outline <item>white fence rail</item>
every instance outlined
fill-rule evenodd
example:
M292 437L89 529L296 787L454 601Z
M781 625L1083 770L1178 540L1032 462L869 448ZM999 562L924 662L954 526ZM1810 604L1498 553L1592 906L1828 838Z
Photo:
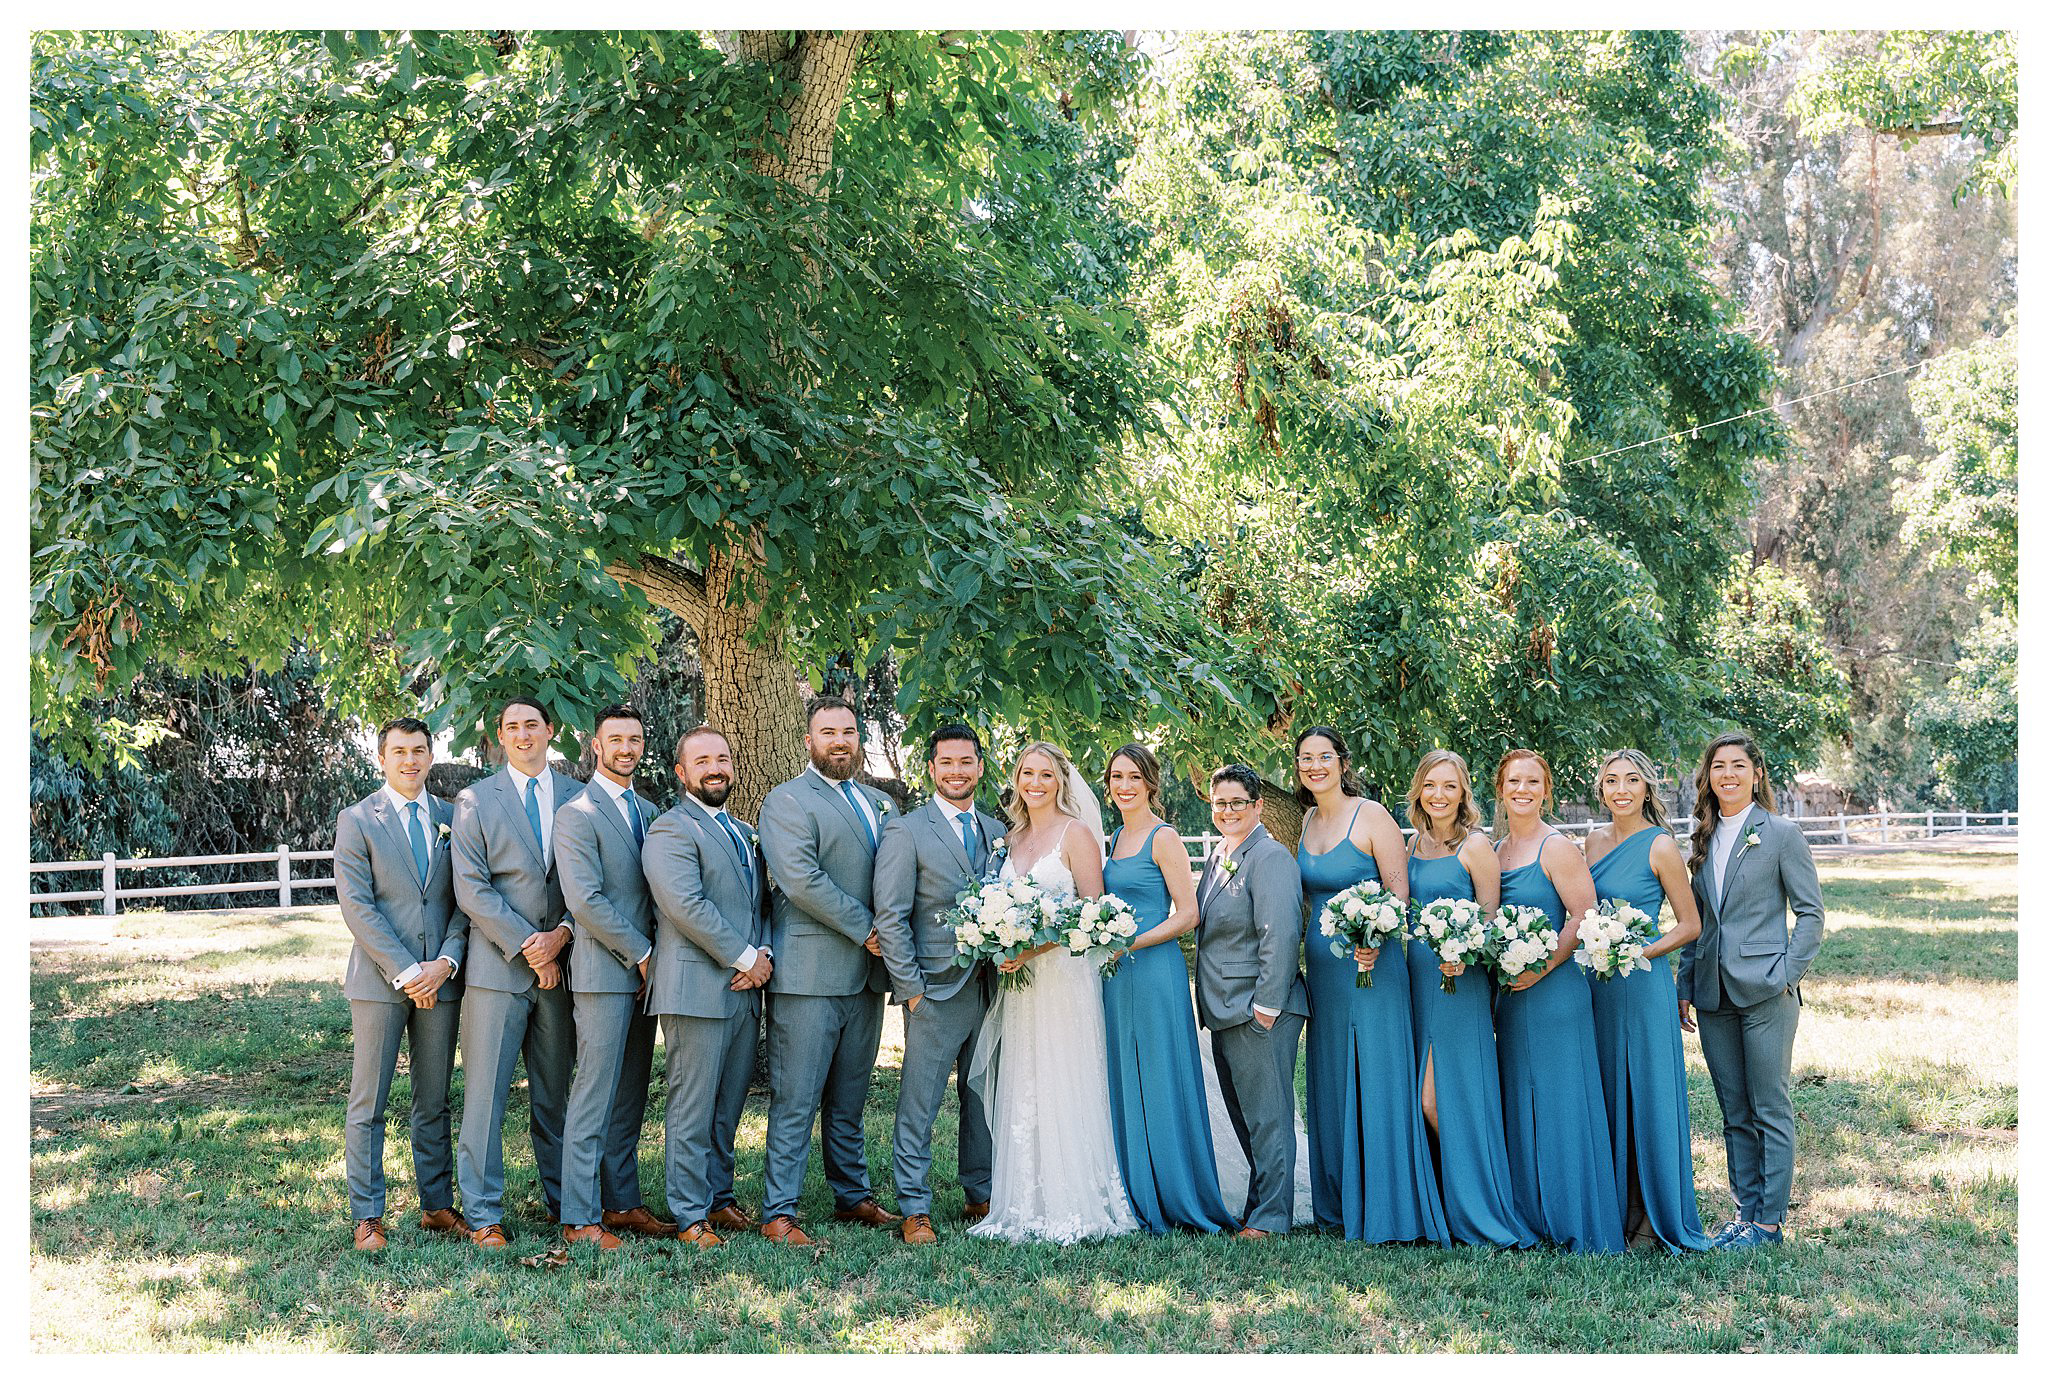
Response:
M101 915L117 914L121 901L260 892L275 897L255 907L291 907L295 891L334 888L335 877L298 878L292 870L299 863L332 862L332 850L295 850L281 843L274 851L194 857L121 858L111 851L98 860L30 863L30 876L89 871L98 871L98 887L28 894L29 904L96 902ZM1927 810L1916 812L1849 813L1791 818L1811 840L1853 844L1858 838L1884 843L1967 832L2018 832L2018 814ZM209 867L260 864L271 867L265 878L249 881L161 886L121 887L120 873L182 867ZM1185 838L1195 866L1204 864L1221 838L1211 833ZM1557 823L1565 833L1584 833L1596 823ZM1693 818L1676 819L1674 828L1682 838L1692 829Z

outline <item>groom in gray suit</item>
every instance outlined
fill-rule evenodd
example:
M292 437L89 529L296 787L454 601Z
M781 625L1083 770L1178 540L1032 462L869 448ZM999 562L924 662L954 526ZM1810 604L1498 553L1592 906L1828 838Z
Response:
M652 955L652 906L640 860L650 817L632 782L644 752L644 718L632 707L614 706L599 711L591 742L596 762L586 789L558 809L555 819L555 847L563 894L576 942L569 952L568 978L577 1038L576 1066L566 1109L561 1214L565 1241L595 1243L602 1252L619 1248L618 1232L667 1238L678 1228L645 1208L637 1155L648 1092L656 1020L640 1010L644 987L642 964Z
M354 939L343 984L353 1020L354 1060L345 1127L345 1166L358 1251L385 1248L383 1155L386 1108L401 1039L411 1042L411 1145L424 1230L466 1234L470 1227L455 1210L449 1101L461 984L456 977L465 956L468 922L454 907L447 841L452 813L447 805L423 791L432 753L429 726L413 717L388 721L379 731L378 754L386 785L341 812L334 851L336 886L343 919Z
M1218 1081L1231 1122L1251 1168L1240 1238L1257 1239L1286 1233L1292 1225L1296 1144L1294 1129L1294 1080L1297 1052L1310 1004L1298 963L1303 934L1303 894L1296 859L1259 824L1260 776L1246 765L1228 765L1211 776L1212 821L1224 839L1204 867L1198 893L1196 1002L1200 1020L1210 1031Z
M834 1220L888 1227L901 1219L876 1203L868 1178L862 1119L882 1029L886 984L871 907L874 860L890 804L886 795L852 781L862 748L853 706L837 697L820 697L809 706L805 744L812 766L768 793L761 814L763 848L778 892L773 921L774 970L767 1003L767 1055L771 1092L767 1123L762 1233L773 1241L801 1245L813 1243L794 1219L808 1164L812 1123L820 1119L825 1174L835 1200Z
M458 1153L458 1178L476 1245L497 1250L510 1243L501 1219L504 1187L502 1126L517 1061L525 1057L531 1101L530 1128L536 1163L550 1220L560 1217L562 1140L575 1048L572 1005L563 981L563 952L570 935L552 847L555 811L582 790L582 785L548 766L552 719L537 700L520 695L502 705L496 735L507 760L503 770L466 788L458 797L452 822L455 897L480 941L471 953L461 1027L466 1090Z
M972 728L957 723L938 727L927 742L927 763L937 795L927 804L885 824L874 870L874 927L893 990L904 1003L904 1050L894 1136L894 1152L902 1239L911 1244L932 1243L930 1172L932 1132L949 1074L957 1070L960 1119L958 1170L970 1223L987 1214L992 1172L992 1142L983 1106L966 1079L991 993L991 974L987 965L959 966L952 929L941 920L963 887L1001 868L1003 824L976 808L973 795L984 770L979 741Z
M709 1249L753 1224L733 1199L734 1141L753 1066L762 990L774 972L768 941L769 884L756 833L723 810L733 782L731 746L721 731L702 725L684 734L677 748L675 769L685 795L654 823L644 846L643 863L658 922L653 956L647 966L647 1011L660 1017L667 1057L666 1160L667 1198L682 1242Z

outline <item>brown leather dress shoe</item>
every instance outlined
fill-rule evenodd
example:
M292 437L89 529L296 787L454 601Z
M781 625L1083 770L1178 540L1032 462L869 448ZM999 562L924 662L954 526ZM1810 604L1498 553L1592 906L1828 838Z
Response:
M884 1228L898 1223L904 1218L883 1208L870 1196L853 1206L834 1210L833 1219L840 1222L863 1224L871 1227Z
M991 1205L986 1201L979 1202L966 1202L963 1211L963 1218L967 1224L974 1224L987 1216Z
M358 1219L354 1225L354 1248L359 1251L370 1252L384 1249L388 1242L388 1235L381 1217Z
M710 1225L720 1230L742 1232L755 1229L755 1222L735 1203L728 1203L712 1210L706 1218Z
M811 1246L817 1243L800 1228L794 1218L786 1215L778 1215L765 1222L759 1232L767 1239L775 1243L798 1246Z
M1275 1238L1274 1233L1261 1229L1250 1227L1244 1227L1235 1232L1234 1238L1244 1240L1257 1241Z
M470 1239L476 1246L487 1249L503 1249L509 1245L509 1240L502 1224L495 1223L470 1231Z
M643 1205L624 1211L607 1211L602 1213L602 1223L607 1230L663 1238L673 1237L679 1229L678 1224L661 1219Z
M422 1213L419 1226L426 1231L467 1235L473 1229L460 1214L450 1207Z
M928 1215L914 1214L902 1219L900 1232L903 1242L907 1244L931 1244L936 1242L937 1236Z
M676 1236L679 1241L704 1249L719 1247L724 1243L722 1238L713 1230L708 1220L701 1220L679 1231Z
M620 1248L624 1242L599 1225L566 1226L563 1236L565 1242L571 1244L594 1243L600 1251L612 1251Z

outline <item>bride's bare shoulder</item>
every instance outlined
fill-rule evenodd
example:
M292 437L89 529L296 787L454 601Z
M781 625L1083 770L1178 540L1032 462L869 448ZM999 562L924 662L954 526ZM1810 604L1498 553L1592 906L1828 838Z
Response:
M1102 854L1102 848L1096 837L1079 818L1067 816L1062 828L1061 847L1063 852L1074 852L1081 857L1092 856L1099 860Z

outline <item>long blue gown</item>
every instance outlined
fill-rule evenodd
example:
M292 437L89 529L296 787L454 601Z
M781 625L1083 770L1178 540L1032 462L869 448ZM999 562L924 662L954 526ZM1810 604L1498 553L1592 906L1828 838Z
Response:
M1306 1114L1313 1213L1319 1227L1341 1229L1345 1239L1381 1242L1449 1239L1419 1107L1407 961L1402 937L1391 938L1379 949L1372 988L1357 986L1358 965L1347 948L1340 959L1320 931L1322 907L1339 890L1379 876L1375 860L1347 837L1331 851L1319 855L1303 846L1298 854L1306 904L1306 975L1311 1011L1306 1034Z
M1590 982L1594 1030L1608 1114L1618 1207L1629 1213L1631 1166L1649 1227L1672 1253L1710 1247L1698 1216L1690 1143L1691 1137L1686 1072L1671 957L1667 955L1623 979ZM1599 899L1621 898L1656 919L1666 899L1649 862L1650 850L1662 828L1648 825L1614 847L1590 868Z
M1616 1200L1612 1151L1593 1029L1590 983L1582 967L1569 960L1523 991L1500 990L1495 1016L1506 1147L1518 1212L1539 1236L1572 1252L1620 1252L1624 1247L1620 1208ZM1502 873L1501 902L1539 907L1561 931L1565 910L1556 889L1542 869L1540 859Z
M1236 1227L1224 1206L1214 1154L1186 960L1177 942L1165 942L1129 953L1103 985L1110 1101L1114 1139L1125 1187L1138 1220L1147 1231L1158 1235L1178 1227L1207 1233ZM1114 858L1115 836L1104 864L1104 888L1134 906L1141 933L1163 922L1171 911L1171 899L1148 838L1138 854L1124 861Z
M1433 1053L1441 1198L1449 1233L1454 1242L1528 1248L1536 1238L1517 1212L1504 1139L1501 1093L1492 1016L1493 982L1485 967L1471 963L1458 979L1455 994L1442 991L1441 960L1426 939L1409 940L1409 971L1416 1038L1418 1091ZM1411 894L1418 909L1443 898L1475 899L1471 876L1456 855L1435 859L1410 858L1408 869Z

